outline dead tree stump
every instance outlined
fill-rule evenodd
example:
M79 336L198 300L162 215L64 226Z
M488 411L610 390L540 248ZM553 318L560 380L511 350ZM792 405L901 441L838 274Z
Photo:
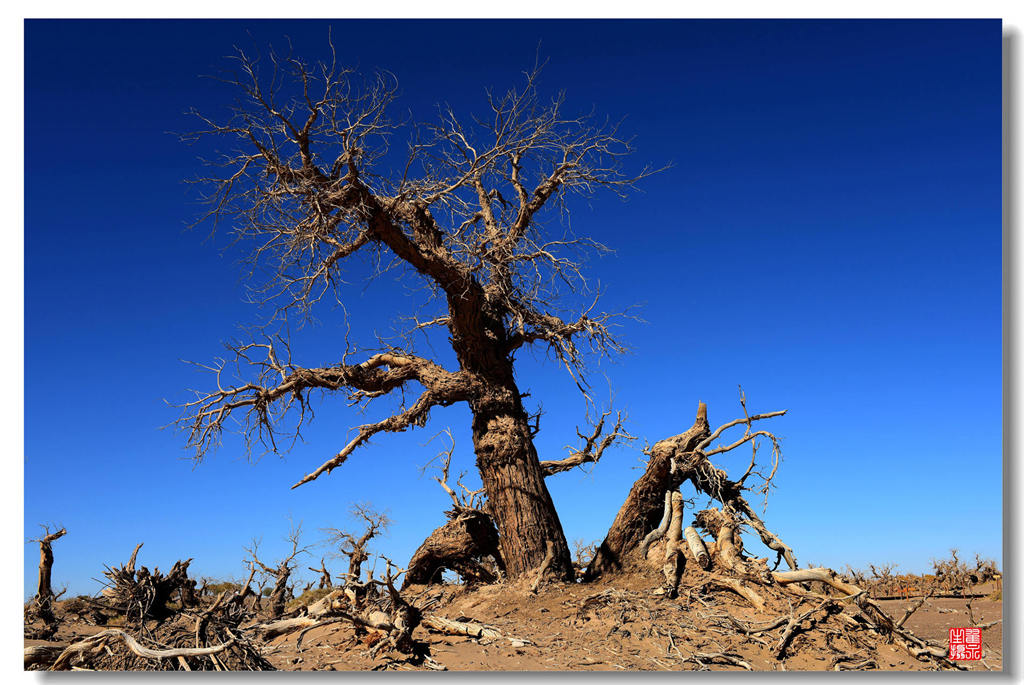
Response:
M59 624L53 606L55 599L51 584L52 567L54 560L52 549L52 543L66 534L66 529L62 527L58 531L50 533L48 527L44 527L45 535L37 540L40 546L40 557L37 592L31 603L28 613L35 616L43 623L43 627L33 635L38 639L49 639L56 631Z

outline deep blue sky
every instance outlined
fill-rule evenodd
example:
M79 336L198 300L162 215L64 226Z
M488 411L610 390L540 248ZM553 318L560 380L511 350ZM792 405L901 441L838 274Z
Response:
M566 90L568 108L625 118L624 130L636 136L635 163L674 164L626 202L603 196L573 206L573 227L617 250L590 265L610 310L640 303L644 322L622 331L631 353L593 366L594 394L630 411L630 430L652 443L689 427L698 400L707 401L713 426L738 416L737 385L742 384L752 411L790 410L771 427L784 439L785 458L764 518L795 549L799 560L838 567L888 561L918 572L953 546L1001 559L1001 408L1000 23L996 21L651 21L613 22L330 21L341 60L367 70L388 69L401 81L400 107L425 120L442 100L467 113L484 104L484 89L513 86L538 53L548 60L541 86ZM232 435L212 458L194 469L170 424L187 387L206 387L208 380L178 360L209 361L259 313L243 302L245 281L224 236L183 229L199 210L185 181L202 170L195 157L210 148L184 146L173 133L195 129L187 108L218 112L235 95L222 84L199 76L223 69L233 46L283 45L285 35L311 60L325 56L327 21L30 21L25 24L25 537L36 537L39 521L63 524L70 533L56 545L55 584L94 593L103 565L124 561L136 542L145 541L141 562L162 567L191 555L196 575L241 576L244 544L260 535L268 558L282 550L289 517L303 522L312 543L323 526L346 527L349 504L369 500L396 522L377 549L402 562L443 518L446 495L419 470L441 446L424 442L449 424L456 433L458 469L473 469L466 408L436 410L427 429L378 438L331 475L291 492L288 487L343 445L348 427L367 421L337 400L323 404L301 443L283 460L271 455L250 466ZM639 470L637 449L611 451L591 475L576 471L548 479L568 540L601 538ZM540 356L521 355L519 382L545 410L537 445L543 459L561 457L586 409L570 378ZM382 279L365 288L356 270L346 300L354 332L384 331L410 301L399 283ZM339 360L344 332L338 313L325 308L321 326L299 337L300 363L316 365ZM25 594L31 594L37 554L26 546ZM719 462L735 474L745 468L748 453L740 451Z

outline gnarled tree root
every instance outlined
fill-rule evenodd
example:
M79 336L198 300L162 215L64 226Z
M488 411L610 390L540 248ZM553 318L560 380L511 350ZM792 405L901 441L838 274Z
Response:
M449 569L455 571L466 581L491 582L497 579L496 574L482 564L481 559L490 556L495 560L498 570L503 569L498 543L498 533L491 518L483 512L475 509L454 509L447 513L451 519L442 526L433 531L414 553L408 564L402 589L414 584L428 584L440 581L442 570Z

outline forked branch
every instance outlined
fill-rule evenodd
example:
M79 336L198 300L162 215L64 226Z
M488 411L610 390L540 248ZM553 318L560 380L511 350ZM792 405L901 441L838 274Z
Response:
M440 477L433 475L434 479L449 496L453 503L453 513L457 514L466 511L477 511L482 510L484 495L484 488L470 490L461 480L467 475L463 471L457 479L456 486L461 491L457 491L448 484L451 461L454 454L455 440L450 428L446 428L443 432L447 437L449 442L449 447L443 450L434 458L440 460L441 465L437 467L441 472Z
M616 413L615 424L610 433L604 434L605 420L613 413L609 410L602 413L589 434L585 434L577 427L577 435L583 442L582 448L572 451L569 456L559 460L541 461L540 465L546 477L572 469L587 463L598 463L606 449L616 444L628 443L637 439L623 428L623 424L626 417L622 410Z
M410 408L375 423L359 426L356 435L331 459L296 483L293 487L309 482L343 463L355 449L377 433L402 431L410 427L424 425L432 408L468 399L475 394L477 383L465 372L450 372L429 360L400 351L375 354L359 364L342 364L318 368L304 368L291 363L288 342L279 339L275 342L245 344L234 347L236 375L241 378L247 375L252 379L228 386L221 380L227 364L222 360L216 367L205 367L215 374L217 391L196 394L196 399L181 405L183 414L176 424L188 433L187 446L193 449L196 460L202 459L218 442L227 422L232 419L240 423L249 451L257 441L274 451L279 451L275 435L282 431L281 424L292 408L298 408L294 437L310 413L308 393L314 390L329 392L345 391L351 403L365 402L402 388L414 380L426 389Z

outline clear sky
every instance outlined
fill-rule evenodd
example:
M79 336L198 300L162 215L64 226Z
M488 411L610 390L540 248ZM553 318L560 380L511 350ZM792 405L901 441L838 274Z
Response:
M573 228L616 249L588 266L610 311L637 304L644 321L621 330L630 354L592 364L594 395L630 412L629 430L652 443L690 427L698 399L707 402L712 426L739 416L737 384L743 384L751 411L790 410L771 427L783 439L785 458L763 518L807 562L836 567L895 561L903 571L923 571L952 546L1001 560L1001 29L999 21L629 21L363 21L30 21L25 24L25 538L37 537L38 522L65 525L69 534L55 544L54 583L75 594L96 592L104 564L121 563L141 540L140 563L167 569L177 558L192 557L195 575L240 577L245 544L258 536L269 559L283 551L289 518L303 523L311 544L325 527L348 527L351 502L371 502L395 521L376 549L403 563L443 517L447 497L421 469L442 446L429 438L450 425L456 437L456 469L474 469L466 407L436 410L426 429L378 437L334 473L293 491L289 486L338 450L352 426L383 415L384 407L360 416L340 398L323 402L304 438L283 460L271 454L250 465L232 435L208 461L194 467L171 424L188 387L207 388L209 380L179 360L209 361L260 314L244 302L246 282L225 234L184 230L201 209L184 181L203 171L196 158L211 148L183 145L175 134L198 127L185 110L221 111L235 95L222 84L199 76L224 69L233 45L255 50L290 40L310 60L325 56L329 25L342 60L363 70L388 69L400 79L399 109L428 120L439 101L468 113L485 106L484 89L514 86L538 53L548 60L541 88L566 91L568 109L623 118L636 143L635 165L673 163L625 202L604 195L572 206ZM600 540L641 467L636 447L610 452L592 472L573 471L547 479L568 539ZM541 355L520 355L518 382L545 411L536 445L543 459L563 456L586 409L571 379ZM367 345L412 301L402 283L383 278L368 285L352 270L345 300L355 338ZM339 312L328 308L296 339L298 362L311 366L340 361L345 330ZM25 594L32 594L37 554L26 545ZM734 475L746 468L747 451L719 460Z

